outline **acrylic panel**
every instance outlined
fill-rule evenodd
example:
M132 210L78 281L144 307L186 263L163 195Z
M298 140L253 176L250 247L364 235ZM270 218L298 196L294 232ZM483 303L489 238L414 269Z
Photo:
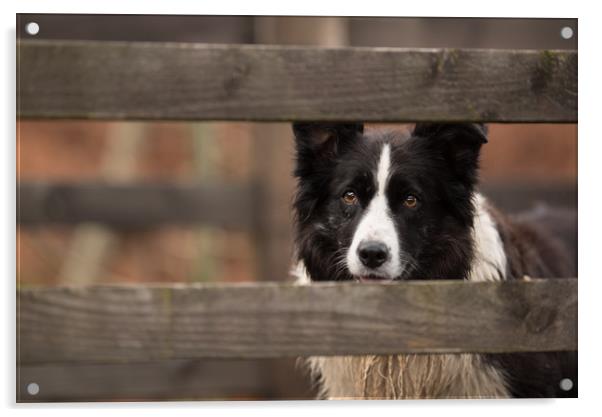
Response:
M577 19L17 14L17 402L222 400L415 399L577 397Z

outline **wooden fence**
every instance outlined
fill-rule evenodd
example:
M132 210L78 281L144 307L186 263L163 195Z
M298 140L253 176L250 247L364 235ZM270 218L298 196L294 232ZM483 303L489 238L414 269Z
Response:
M35 378L42 380L50 367L67 364L73 367L126 366L140 361L147 376L160 363L172 365L181 360L212 358L269 358L317 355L418 352L521 352L577 349L577 280L537 280L501 283L426 282L391 284L324 284L309 286L270 283L234 286L104 286L19 289L17 308L18 401L38 400L25 392L25 383ZM422 121L539 122L575 123L577 119L577 53L572 51L438 50L408 50L381 48L333 48L99 42L19 41L18 50L17 114L19 118L141 119L287 121L306 120ZM18 187L18 222L23 225L94 221L118 227L138 227L161 222L204 222L229 227L258 230L264 225L242 208L254 204L248 195L260 189L248 184L191 187L166 185L134 186L47 184L21 183Z
M322 49L306 47L242 46L103 42L22 42L18 49L18 112L21 117L126 119L217 120L283 121L298 120L356 120L389 122L440 121L525 122L577 122L577 52L562 51L443 50L433 49L405 50L382 48L344 48Z
M19 298L19 353L21 361L34 364L58 362L122 362L215 357L220 358L251 358L374 353L387 354L402 352L489 352L574 350L577 346L575 323L577 316L576 279L558 279L498 284L448 281L361 285L336 283L305 286L270 283L229 286L209 286L187 285L134 287L120 286L78 288L22 289Z

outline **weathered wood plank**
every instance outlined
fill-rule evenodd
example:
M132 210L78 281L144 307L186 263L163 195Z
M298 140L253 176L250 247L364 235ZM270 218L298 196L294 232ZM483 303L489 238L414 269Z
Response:
M265 190L261 190L259 185L231 184L215 185L160 183L121 185L102 183L43 183L26 181L18 184L18 208L17 213L19 224L29 226L49 224L73 224L87 221L107 224L116 227L144 227L162 223L186 224L201 223L237 228L265 226L258 224L257 214L264 215L268 209L265 205ZM506 183L484 184L480 189L501 209L512 212L532 209L535 205L544 202L549 205L570 208L576 208L577 187L575 183L526 183ZM285 208L287 198L279 200L280 208ZM284 233L290 233L290 227L279 229ZM293 192L292 188L282 194L286 196Z
M126 364L56 364L23 366L17 367L17 402L109 401L210 400L287 399L313 399L317 395L311 386L311 380L306 369L296 365L296 359L255 359L251 360L231 359L202 359L130 363ZM39 392L35 395L28 394L27 387L31 382L39 385ZM285 384L275 378L280 372L288 376Z
M535 207L545 205L551 207L576 209L577 205L577 181L511 181L487 182L482 183L479 187L480 191L494 202L496 206L508 212L517 212L529 210Z
M248 358L408 352L498 352L575 350L577 346L577 279L560 279L496 283L473 283L446 281L377 284L331 283L302 286L287 284L253 284L229 286L183 285L138 287L126 286L32 289L20 289L18 299L18 357L21 364L64 362L121 362L192 358Z
M577 122L577 51L559 51L353 48L333 48L227 45L54 41L19 41L18 48L17 116L32 118L166 119L183 120L245 120L268 121L304 120L425 121L538 122Z
M46 224L71 224L83 222L96 222L103 223L116 227L146 227L164 223L178 224L205 223L228 228L247 229L254 227L253 211L254 187L246 184L181 185L173 184L138 184L132 185L84 184L30 183L26 182L18 184L17 215L19 224L27 225Z

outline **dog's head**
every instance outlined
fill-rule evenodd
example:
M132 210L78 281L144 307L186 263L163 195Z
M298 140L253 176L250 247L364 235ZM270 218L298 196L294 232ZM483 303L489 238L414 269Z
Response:
M486 131L483 125L422 123L416 125L412 132L372 129L365 130L360 123L294 123L293 128L296 144L296 163L295 176L299 179L295 204L297 227L297 251L313 280L464 278L468 272L472 254L471 230L474 216L473 193L477 179L478 159L481 145L486 142Z

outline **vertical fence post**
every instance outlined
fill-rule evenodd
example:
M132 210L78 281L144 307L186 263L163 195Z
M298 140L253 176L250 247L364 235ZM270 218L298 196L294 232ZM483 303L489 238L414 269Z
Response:
M257 271L260 280L271 281L282 280L289 276L292 256L292 234L291 199L294 182L292 176L293 144L290 124L274 124L258 125L254 127L254 162L256 179L261 188L256 206L258 216L256 241ZM345 46L348 42L348 26L346 20L341 18L317 18L308 32L305 18L256 17L255 22L255 42L269 44L278 42L289 44L323 46ZM305 382L299 379L291 380L290 370L293 365L289 358L270 363L266 370L266 377L273 381L271 385L280 391L276 395L280 397L289 397L297 390L306 389Z

